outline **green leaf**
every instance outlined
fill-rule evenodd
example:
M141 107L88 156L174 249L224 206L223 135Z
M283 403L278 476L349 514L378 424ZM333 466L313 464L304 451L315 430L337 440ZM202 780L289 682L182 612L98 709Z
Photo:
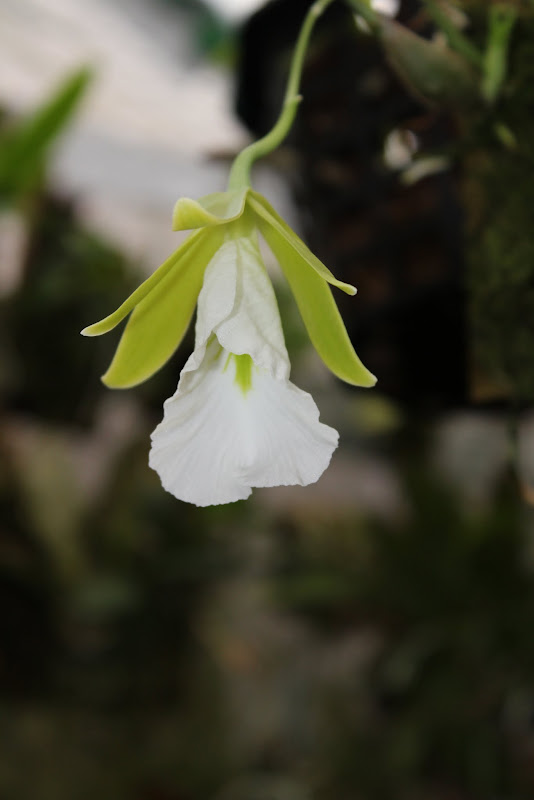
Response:
M146 280L125 300L117 310L103 319L83 329L80 334L90 337L102 335L110 331L118 325L167 275L189 252L198 242L202 235L202 231L197 231L186 239L178 249Z
M262 195L250 190L248 204L258 217L282 239L286 242L288 249L294 253L295 257L305 261L322 279L335 286L351 296L356 294L356 288L349 284L337 280L331 272L309 249L304 243L278 214Z
M280 264L296 300L301 315L313 345L328 368L340 379L351 384L364 387L372 387L376 382L376 378L362 363L353 349L344 324L329 287L317 269L312 269L309 260L293 247L279 229L260 217L258 222L261 233Z
M484 76L482 86L483 95L489 103L494 103L502 88L507 76L510 44L513 31L518 15L518 10L501 2L491 6L489 13L489 27L488 38L484 60Z
M127 324L112 362L102 379L109 388L127 388L137 385L150 377L165 364L179 346L192 317L203 280L205 269L223 240L223 232L212 231L198 238L180 259L136 306Z
M411 92L428 104L454 108L475 108L481 105L480 88L480 74L473 64L458 52L446 47L442 47L439 42L425 39L399 23L382 15L378 15L379 20L378 35L390 65Z
M23 120L14 130L9 132L0 147L0 189L9 194L17 194L31 187L39 178L42 172L48 149L69 122L84 96L91 79L91 72L86 68L82 68L69 76L46 102L30 116Z
M173 214L173 230L187 230L209 226L215 226L230 222L240 217L244 211L248 188L232 191L213 193L197 200L186 198L180 198L176 203Z

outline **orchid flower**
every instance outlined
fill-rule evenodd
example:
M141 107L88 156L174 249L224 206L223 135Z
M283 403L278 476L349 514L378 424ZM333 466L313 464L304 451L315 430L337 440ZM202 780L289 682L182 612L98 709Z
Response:
M325 470L338 443L338 432L319 421L319 412L311 396L289 382L290 366L275 295L259 249L260 234L278 261L294 295L311 340L323 361L336 376L351 384L368 387L376 382L354 351L328 284L355 295L355 288L336 279L280 217L266 199L248 186L248 172L260 140L240 154L232 171L229 191L212 194L199 200L179 199L173 217L174 230L193 230L176 252L112 314L81 332L89 337L106 333L130 315L111 365L102 380L111 388L129 388L149 378L169 360L183 338L198 302L194 349L182 371L176 393L164 403L164 417L153 433L149 464L160 476L164 488L180 499L201 506L233 502L250 496L252 487L314 483ZM320 0L319 6L326 6L330 0Z
M200 505L225 503L248 497L252 487L312 483L323 473L338 442L338 432L319 422L319 414L312 397L289 382L290 365L273 288L259 249L258 230L275 254L291 287L311 339L322 359L335 375L354 385L372 386L376 378L363 366L353 349L328 284L354 295L354 287L336 280L330 271L317 259L260 194L249 190L212 194L199 201L179 199L174 214L174 229L196 229L175 253L111 315L82 331L88 337L108 332L131 313L114 358L102 381L111 388L129 388L149 378L173 355L186 331L198 299L195 347L184 368L175 395L166 402L163 422L153 431L150 464L158 473L165 488L178 498Z

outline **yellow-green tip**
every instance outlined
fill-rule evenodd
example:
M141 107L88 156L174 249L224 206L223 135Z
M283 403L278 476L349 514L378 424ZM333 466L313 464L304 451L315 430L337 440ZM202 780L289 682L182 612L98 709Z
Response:
M98 334L92 331L93 325L86 326L86 327L80 331L80 334L87 337L92 337L98 335Z

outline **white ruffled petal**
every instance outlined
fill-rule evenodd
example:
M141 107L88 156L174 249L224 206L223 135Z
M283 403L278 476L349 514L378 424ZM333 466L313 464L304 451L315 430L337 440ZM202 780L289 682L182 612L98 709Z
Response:
M252 367L252 386L245 393L235 381L235 360L212 339L199 370L190 374L185 386L182 378L176 394L165 403L163 420L153 433L149 464L158 472L164 488L179 499L203 506L232 502L249 497L252 487L299 484L304 485L315 482L326 468L337 445L338 435L335 430L319 422L319 412L311 396L285 380L278 380L265 370Z
M256 234L228 239L217 252L206 269L203 286L199 296L195 338L195 349L184 369L184 373L197 370L203 361L206 347L211 335L215 334L223 347L230 352L250 355L257 366L266 370L277 379L288 379L290 366L276 300L270 279L265 269L259 248Z

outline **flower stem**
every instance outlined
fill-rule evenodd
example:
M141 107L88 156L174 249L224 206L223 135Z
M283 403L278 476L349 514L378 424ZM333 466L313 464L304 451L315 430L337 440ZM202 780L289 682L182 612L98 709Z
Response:
M298 106L302 98L299 94L300 81L306 52L314 25L318 19L333 0L316 0L308 12L302 25L292 59L288 81L281 113L276 123L269 133L244 149L237 157L234 162L230 173L228 186L229 190L242 188L250 185L250 173L252 165L255 161L276 149L287 136L295 119Z

